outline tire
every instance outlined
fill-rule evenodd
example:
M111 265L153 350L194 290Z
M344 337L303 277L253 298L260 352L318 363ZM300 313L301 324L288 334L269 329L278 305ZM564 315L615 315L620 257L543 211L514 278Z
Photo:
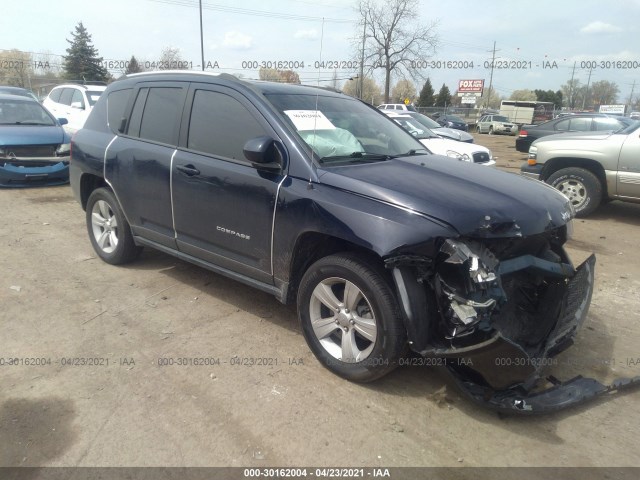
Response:
M572 167L558 170L548 177L546 182L560 191L567 196L575 208L577 217L585 217L592 213L600 204L602 200L602 185L600 181L592 172L581 168Z
M488 134L490 135L494 135L494 131L492 125L490 128L489 126Z
M482 134L481 127L479 126L476 127L476 131L478 134Z
M105 188L98 188L92 192L87 202L86 211L86 222L90 240L95 251L101 259L110 264L117 265L127 263L135 259L140 253L142 248L135 245L129 224L123 214L113 193Z
M354 382L370 382L385 375L395 368L406 349L406 332L401 316L399 305L382 267L375 266L363 256L346 253L327 256L312 264L302 278L297 296L298 315L303 333L310 348L320 363L335 374Z

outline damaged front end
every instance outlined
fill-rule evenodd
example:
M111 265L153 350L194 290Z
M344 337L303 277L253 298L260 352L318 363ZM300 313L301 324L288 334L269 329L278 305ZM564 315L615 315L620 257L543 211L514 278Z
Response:
M545 378L554 386L542 391L543 369L553 364L553 357L570 346L588 311L594 284L595 255L590 257L578 267L574 268L562 246L566 229L560 228L538 235L523 237L480 239L445 239L434 258L429 259L408 255L398 255L386 259L399 292L409 339L413 350L422 355L445 358L448 370L461 388L473 399L498 410L527 413L546 412L561 409L625 386L638 383L640 379L622 380L611 386L604 386L595 380L578 377L563 383L553 377Z

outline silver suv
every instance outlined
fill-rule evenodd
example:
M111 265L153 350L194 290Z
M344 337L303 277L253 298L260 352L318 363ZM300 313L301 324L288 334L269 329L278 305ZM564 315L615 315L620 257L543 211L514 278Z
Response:
M520 170L523 175L544 181L558 189L570 199L578 216L584 217L593 212L604 200L619 200L640 203L640 121L614 133L606 132L589 132L558 134L536 140L530 147L528 161Z

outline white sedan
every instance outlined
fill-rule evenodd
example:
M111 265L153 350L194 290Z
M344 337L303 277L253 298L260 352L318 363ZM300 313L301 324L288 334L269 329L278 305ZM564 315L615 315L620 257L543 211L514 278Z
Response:
M496 164L491 152L488 148L472 143L468 143L451 140L443 138L437 135L432 131L419 123L409 115L404 115L400 113L387 113L388 117L396 122L415 137L433 153L435 154L448 156L463 161L480 164L486 166L491 166Z

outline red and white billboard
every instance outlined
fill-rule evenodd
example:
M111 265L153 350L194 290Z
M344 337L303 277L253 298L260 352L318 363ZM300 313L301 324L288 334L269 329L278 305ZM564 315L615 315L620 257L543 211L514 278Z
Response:
M481 96L483 92L484 83L484 79L474 79L470 80L459 80L458 94L461 96L463 95L461 94L470 95L468 94Z

